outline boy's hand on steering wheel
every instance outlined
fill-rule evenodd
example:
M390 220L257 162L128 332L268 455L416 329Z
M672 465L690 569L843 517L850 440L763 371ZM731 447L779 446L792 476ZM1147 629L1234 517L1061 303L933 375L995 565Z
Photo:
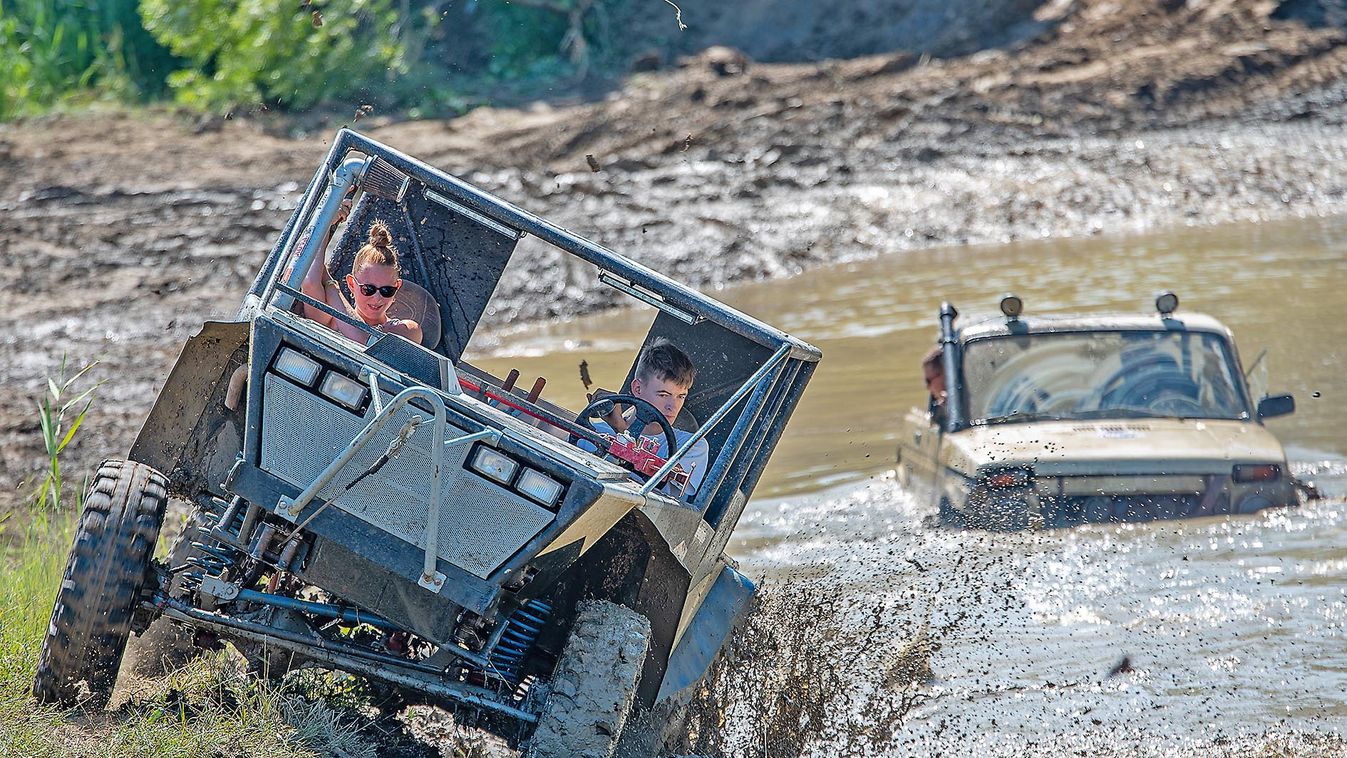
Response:
M602 415L603 420L617 433L626 432L628 425L627 421L623 416L616 403L612 403L608 412ZM602 388L595 388L594 392L586 394L588 401L592 404L606 397L618 394Z

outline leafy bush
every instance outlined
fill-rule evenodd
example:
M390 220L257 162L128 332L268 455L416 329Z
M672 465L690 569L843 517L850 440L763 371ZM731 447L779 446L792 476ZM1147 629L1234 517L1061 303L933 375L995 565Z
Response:
M219 109L266 102L303 109L325 100L358 95L364 87L384 83L405 70L404 43L388 31L399 21L393 0L328 0L324 2L279 2L275 0L141 0L140 12L145 28L188 64L167 78L179 101L193 107Z
M583 78L592 71L605 69L624 53L633 40L615 32L614 18L622 19L631 13L632 0L523 0L519 2L482 4L481 13L487 37L490 42L491 59L487 67L490 74L503 79L558 79L568 77Z
M123 100L139 100L162 94L166 73L176 65L170 53L142 28L137 10L138 0L0 0L0 70L7 73L0 77L0 120L41 110L73 95L82 96L104 94Z
M133 102L159 99L170 93L180 103L196 110L225 110L254 104L300 111L325 102L342 102L345 107L367 102L420 115L458 111L473 103L536 97L568 84L622 73L633 54L668 43L650 36L652 25L672 29L667 6L652 0L331 0L0 0L0 121L42 111L60 102L100 97Z

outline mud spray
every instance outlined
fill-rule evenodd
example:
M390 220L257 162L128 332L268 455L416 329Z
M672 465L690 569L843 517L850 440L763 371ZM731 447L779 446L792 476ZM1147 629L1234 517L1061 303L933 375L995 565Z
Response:
M1057 755L1341 755L1347 747L1340 734L1347 598L1336 577L1347 562L1347 517L1342 512L1347 463L1296 463L1297 474L1321 481L1331 498L1302 507L1239 518L1089 527L1040 533L1000 534L936 529L933 508L914 502L890 476L816 497L760 506L746 517L741 533L744 567L762 582L757 607L690 713L688 751L702 756Z

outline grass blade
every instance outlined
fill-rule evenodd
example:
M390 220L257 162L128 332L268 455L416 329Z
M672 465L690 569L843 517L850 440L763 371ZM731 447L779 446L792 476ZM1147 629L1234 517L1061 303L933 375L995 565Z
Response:
M89 400L77 416L68 432L67 432L55 451L59 454L72 441L76 433L86 416L92 404L92 400Z

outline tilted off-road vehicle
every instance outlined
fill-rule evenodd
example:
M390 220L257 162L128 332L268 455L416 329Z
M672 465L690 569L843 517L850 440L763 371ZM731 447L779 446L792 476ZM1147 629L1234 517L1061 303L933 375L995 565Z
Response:
M248 292L235 321L208 323L186 344L126 460L105 463L95 475L41 655L34 691L43 702L101 704L110 694L128 637L162 616L190 628L200 644L229 640L251 661L277 670L313 666L356 673L412 700L440 703L518 742L533 756L611 755L633 711L663 726L701 683L755 589L722 552L821 355L817 349L356 132L342 130ZM694 434L664 460L646 444L594 431L606 399L573 413L475 367L461 356L524 234L594 267L598 280L657 309L646 342L667 338L690 355L699 372L679 424ZM416 319L424 330L421 343L381 332L302 293L299 283L315 256L328 255L334 277L342 280L375 218L390 226L403 263L394 316ZM196 506L166 564L152 558L169 495ZM681 498L681 460L700 438L709 442L710 460L694 496ZM300 302L347 322L370 337L359 342L298 315ZM352 191L355 209L329 252L322 247ZM633 401L639 421L660 421L658 409ZM584 439L601 452L591 453L572 443Z
M1002 300L1002 316L955 326L957 311L946 303L940 313L940 359L947 392L945 405L910 411L899 442L898 479L915 492L938 503L941 523L953 526L1014 529L1250 513L1269 507L1297 505L1299 485L1289 472L1283 447L1261 421L1294 411L1291 395L1266 396L1254 403L1230 330L1208 315L1175 313L1179 300L1171 293L1162 293L1151 315L1021 316L1021 300L1011 295Z

